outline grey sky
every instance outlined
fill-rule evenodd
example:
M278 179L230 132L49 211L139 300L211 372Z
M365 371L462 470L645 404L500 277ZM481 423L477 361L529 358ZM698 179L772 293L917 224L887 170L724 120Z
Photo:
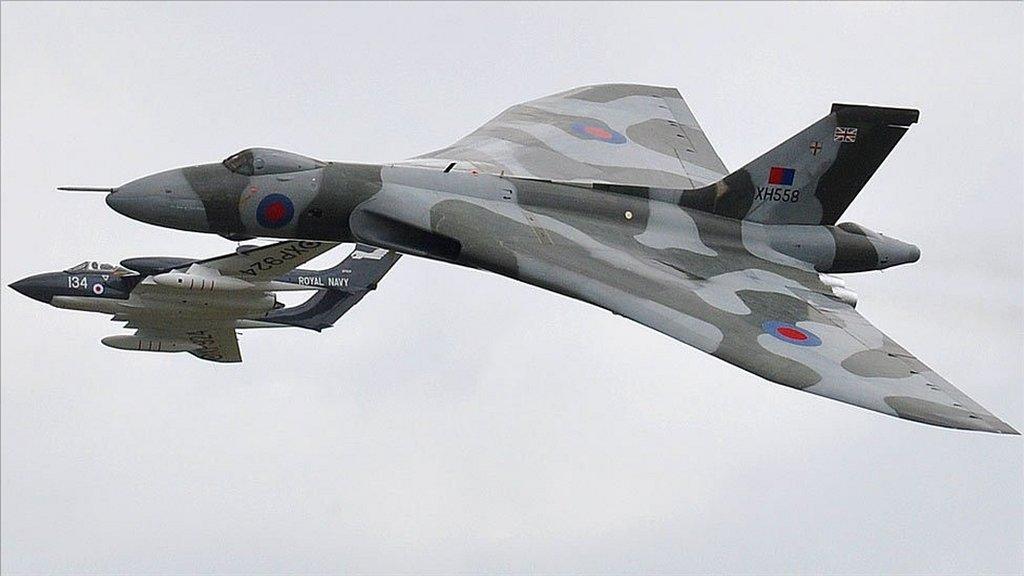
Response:
M5 3L2 8L2 357L1 569L5 573L564 573L1021 573L1024 569L1024 452L1021 438L943 430L903 421L779 387L604 310L489 274L408 257L333 330L244 333L241 366L210 365L186 355L131 354L102 347L99 338L124 331L101 316L48 308L5 287L19 278L92 259L114 261L138 255L211 256L234 248L228 240L146 226L110 212L99 195L57 195L56 184L115 185L164 168L218 160L246 146L272 146L330 160L381 162L409 157L450 143L512 104L583 84L623 81L678 86L726 164L735 169L827 113L832 101L918 107L922 116L843 217L921 246L921 262L882 273L848 275L862 313L992 412L1020 430L1024 425L1024 282L1021 4L427 5L280 4L70 5ZM347 247L312 263L324 268L343 256Z

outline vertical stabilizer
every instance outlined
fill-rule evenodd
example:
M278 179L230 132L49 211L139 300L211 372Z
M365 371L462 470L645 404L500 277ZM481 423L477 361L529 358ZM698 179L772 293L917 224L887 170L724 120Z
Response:
M828 115L717 183L682 194L681 205L736 218L767 224L834 224L914 122L918 122L918 110L842 104L834 104Z

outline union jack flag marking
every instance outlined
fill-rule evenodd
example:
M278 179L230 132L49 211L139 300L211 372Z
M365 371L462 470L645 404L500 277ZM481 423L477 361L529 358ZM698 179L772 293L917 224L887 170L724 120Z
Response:
M834 141L841 142L855 142L856 140L858 130L857 128L843 127L836 127L834 131Z

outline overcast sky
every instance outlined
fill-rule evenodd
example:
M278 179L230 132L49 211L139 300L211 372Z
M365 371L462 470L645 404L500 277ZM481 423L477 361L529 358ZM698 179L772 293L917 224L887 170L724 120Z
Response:
M112 186L165 168L219 160L246 146L272 146L330 160L381 162L405 158L447 145L512 104L588 83L637 82L678 87L728 167L737 168L824 115L833 101L920 108L921 117L843 217L922 247L921 262L884 272L847 276L863 314L999 417L1024 430L1022 171L1022 4L660 5L413 5L295 4L71 5L5 3L2 8L2 402L2 572L7 573L402 573L1021 573L1024 569L1024 440L948 430L891 418L772 384L635 323L585 304L487 273L411 258L404 258L374 293L323 335L295 329L242 334L242 365L215 365L186 355L130 353L103 347L100 338L126 332L102 315L58 310L25 298L5 286L22 277L92 259L111 261L142 255L212 256L235 248L219 237L165 230L126 219L106 208L101 195L58 195L57 184ZM344 256L347 246L312 263L324 268Z

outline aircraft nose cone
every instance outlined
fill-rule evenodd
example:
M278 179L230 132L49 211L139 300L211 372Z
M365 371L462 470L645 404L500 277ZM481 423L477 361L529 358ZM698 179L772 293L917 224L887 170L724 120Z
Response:
M46 303L50 301L52 294L44 275L38 275L18 280L8 286L21 294L30 298Z
M105 201L108 206L117 212L130 218L134 212L133 204L136 197L130 194L122 192L120 194L116 191L106 195Z
M8 286L21 294L25 295L28 288L29 284L27 279L23 279L13 283Z
M908 261L911 263L916 262L920 259L921 253L920 249L915 245L910 244L908 250Z
M105 202L115 211L130 218L155 225L191 231L210 232L204 204L188 183L181 170L172 170L142 178L125 184L106 196Z

